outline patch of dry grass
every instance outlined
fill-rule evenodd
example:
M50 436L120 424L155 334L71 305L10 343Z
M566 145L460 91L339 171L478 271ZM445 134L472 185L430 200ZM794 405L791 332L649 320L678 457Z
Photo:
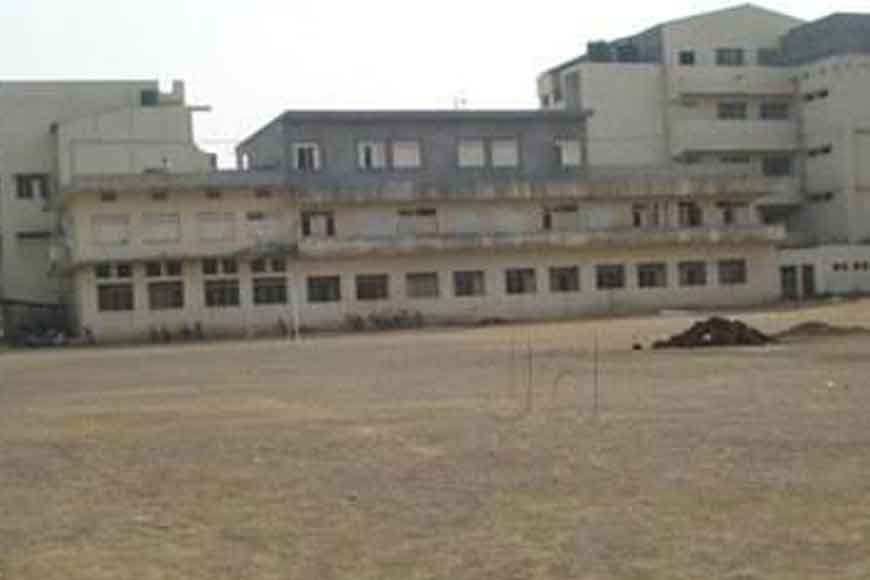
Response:
M688 318L648 318L312 339L300 345L279 341L130 349L6 353L0 360L0 571L1 579L107 578L542 578L870 578L870 439L867 336L844 337L751 349L632 353L633 340L648 342L689 326ZM867 302L747 315L744 319L770 333L813 318L837 324L869 324ZM600 418L593 415L592 341L597 334L601 345ZM529 341L533 346L531 399L527 387Z

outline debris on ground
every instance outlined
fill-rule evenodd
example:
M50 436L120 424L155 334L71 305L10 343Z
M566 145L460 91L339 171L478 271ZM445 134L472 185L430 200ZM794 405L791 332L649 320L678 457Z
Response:
M811 321L798 324L776 335L777 339L792 339L822 337L828 337L847 336L870 333L870 329L860 326L839 326L817 321Z
M777 341L774 337L769 336L739 320L731 320L719 317L714 317L707 320L698 322L684 332L672 336L666 340L653 343L653 349L706 347L723 346L758 346Z

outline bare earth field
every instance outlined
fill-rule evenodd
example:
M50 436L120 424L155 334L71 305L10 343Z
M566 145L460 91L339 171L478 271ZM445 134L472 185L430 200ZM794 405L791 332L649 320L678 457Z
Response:
M369 579L722 578L727 579L870 578L870 336L816 338L757 348L632 353L632 340L648 341L688 327L690 317L677 316L313 338L298 344L278 340L156 347L0 353L0 579ZM746 314L743 319L769 332L808 320L870 325L870 302L859 302L801 310ZM600 413L595 415L592 351L594 335L600 335Z

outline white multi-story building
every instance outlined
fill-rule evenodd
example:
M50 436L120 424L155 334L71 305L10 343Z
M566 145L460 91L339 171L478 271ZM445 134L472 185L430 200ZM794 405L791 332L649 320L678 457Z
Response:
M5 303L59 304L65 298L64 279L56 261L61 255L56 243L63 240L63 226L57 211L60 194L76 175L158 172L204 172L212 169L213 159L194 145L191 117L195 109L185 104L184 83L174 82L171 92L161 92L157 81L60 81L56 82L0 82L0 244L0 299Z
M299 328L351 328L382 324L476 323L490 320L545 319L668 308L756 305L777 299L774 244L784 239L784 229L760 223L755 204L782 186L780 180L682 169L638 172L590 171L584 163L585 113L566 111L455 111L333 112L287 112L238 146L246 171L195 175L79 176L63 192L64 219L71 240L66 268L73 286L75 320L101 340L174 336L272 333Z
M590 111L587 150L590 165L692 165L713 170L726 166L750 173L793 178L794 190L759 202L764 221L786 224L789 235L779 255L781 290L785 297L870 290L870 157L870 14L836 14L810 23L748 4L664 23L639 34L611 42L592 42L586 54L542 74L539 79L539 92L543 108L582 108Z

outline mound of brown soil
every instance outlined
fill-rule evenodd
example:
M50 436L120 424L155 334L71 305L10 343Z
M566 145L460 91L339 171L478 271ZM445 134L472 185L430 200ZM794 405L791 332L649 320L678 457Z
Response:
M652 347L656 349L671 348L685 348L727 346L757 346L775 342L775 339L738 320L730 320L719 317L714 317L704 321L698 322L684 332L673 336L667 340L654 343Z

